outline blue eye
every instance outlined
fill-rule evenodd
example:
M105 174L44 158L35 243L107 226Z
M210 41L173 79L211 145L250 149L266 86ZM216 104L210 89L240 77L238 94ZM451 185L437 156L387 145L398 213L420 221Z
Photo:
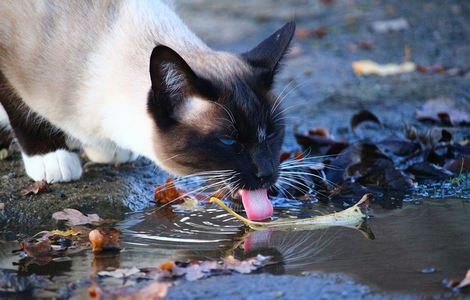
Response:
M236 144L236 140L231 138L219 138L220 142L224 144L225 145L232 145Z

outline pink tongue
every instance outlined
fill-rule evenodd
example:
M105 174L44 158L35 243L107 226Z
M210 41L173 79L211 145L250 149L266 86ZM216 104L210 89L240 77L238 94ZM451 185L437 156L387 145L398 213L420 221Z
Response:
M239 192L242 198L242 202L246 212L248 219L253 220L263 220L272 216L273 212L273 207L271 202L268 198L266 189L250 190L243 189Z

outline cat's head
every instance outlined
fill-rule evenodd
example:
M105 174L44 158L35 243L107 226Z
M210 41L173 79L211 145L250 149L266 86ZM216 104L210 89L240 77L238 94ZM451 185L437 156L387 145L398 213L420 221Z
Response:
M158 163L169 172L178 175L185 175L203 172L214 175L214 179L225 178L231 186L250 190L267 189L277 181L279 170L279 157L285 129L282 108L279 101L271 91L275 75L278 70L280 62L287 50L295 30L295 23L288 23L249 52L239 55L216 52L212 55L196 57L196 61L186 61L176 52L166 46L157 46L151 55L150 70L152 85L148 100L148 109L155 122L156 131L154 144Z

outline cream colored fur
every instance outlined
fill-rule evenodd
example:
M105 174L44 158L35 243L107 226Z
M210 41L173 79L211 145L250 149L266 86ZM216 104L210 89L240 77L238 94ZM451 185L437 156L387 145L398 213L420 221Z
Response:
M89 1L1 0L0 5L0 69L20 97L32 110L75 139L81 142L91 157L99 161L111 161L110 156L116 157L116 153L109 154L109 149L123 149L147 157L161 166L158 150L158 138L153 121L147 111L147 96L150 88L149 59L153 48L159 44L166 45L180 54L195 71L209 78L216 78L246 71L248 66L235 55L211 50L199 38L193 34L172 10L164 2L153 0L139 0L117 1L105 0ZM58 181L76 180L75 176L62 176ZM137 157L129 154L130 159Z

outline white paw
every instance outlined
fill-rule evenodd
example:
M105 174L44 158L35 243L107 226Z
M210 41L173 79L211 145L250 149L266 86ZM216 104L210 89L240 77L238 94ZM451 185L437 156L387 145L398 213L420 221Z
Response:
M138 155L130 151L119 148L110 149L100 148L93 148L88 146L84 146L84 151L87 157L92 161L96 163L110 164L111 163L124 163L133 161L137 159Z
M66 182L76 180L80 178L82 174L82 169L80 160L78 154L65 150L56 150L56 151L43 155L37 155L29 156L23 153L22 155L27 175L36 181L45 181L49 183Z

